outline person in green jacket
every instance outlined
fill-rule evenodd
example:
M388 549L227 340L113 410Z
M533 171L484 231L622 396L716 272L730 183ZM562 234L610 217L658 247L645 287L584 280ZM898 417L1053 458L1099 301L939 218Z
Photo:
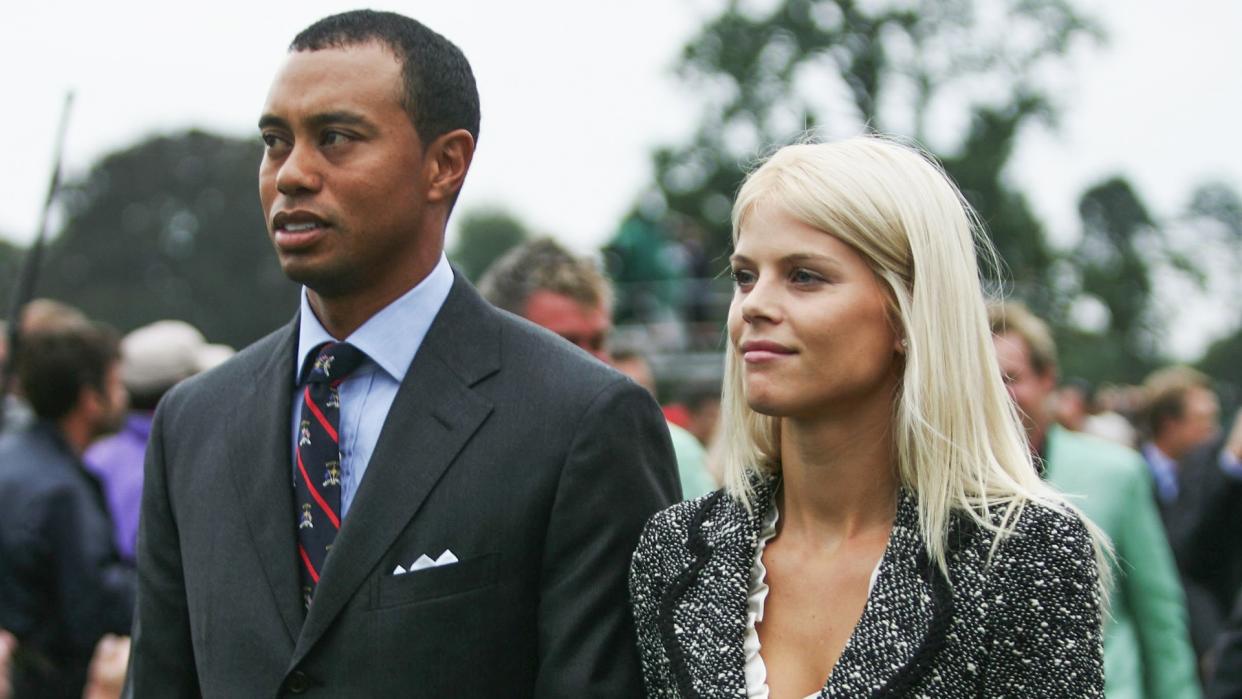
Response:
M1141 455L1131 449L1087 435L1066 430L1055 424L1050 399L1057 385L1057 366L1055 345L1045 323L1020 304L992 305L989 313L1000 366L1023 419L1031 446L1044 466L1043 476L1066 495L1112 539L1115 555L1104 636L1105 694L1110 699L1189 699L1201 696L1194 655L1190 645L1184 595L1152 494L1152 483Z

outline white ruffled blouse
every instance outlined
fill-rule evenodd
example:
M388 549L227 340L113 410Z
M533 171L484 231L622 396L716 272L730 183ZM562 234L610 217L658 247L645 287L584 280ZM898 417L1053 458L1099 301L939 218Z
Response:
M766 569L762 557L767 544L775 535L779 514L778 508L774 502L766 515L759 534L754 559L751 567L749 591L747 606L747 625L743 645L745 659L744 674L748 699L769 699L769 688L766 682L767 674L766 666L760 652L761 645L757 630L757 623L763 620L764 606L769 589L766 579ZM869 581L868 596L874 587L881 566L878 561ZM809 695L804 699L816 699L821 693L817 691Z

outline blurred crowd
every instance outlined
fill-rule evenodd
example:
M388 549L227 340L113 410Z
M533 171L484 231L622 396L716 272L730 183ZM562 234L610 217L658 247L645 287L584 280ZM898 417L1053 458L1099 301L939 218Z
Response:
M188 323L166 319L121 336L75 309L41 299L26 307L10 364L14 381L5 399L0 457L0 699L28 696L118 697L125 677L134 599L135 555L144 455L155 407L171 387L228 359L231 348L211 344ZM1242 463L1242 415L1224 429L1212 378L1185 366L1170 366L1154 373L1141 385L1096 387L1083 380L1059 377L1056 350L1046 325L1018 303L991 308L998 358L1045 477L1070 496L1112 540L1115 560L1105 652L1109 696L1200 696L1201 689L1240 674L1234 648L1242 619ZM595 260L575 256L548 238L525 243L498 260L478 282L490 302L559 335L661 397L685 496L692 498L719 488L719 386L702 383L679 387L656 375L645 348L634 342L612 345L613 292Z
M126 672L136 579L134 558L143 480L143 462L154 410L161 397L177 383L230 357L232 349L207 343L200 332L185 322L168 320L147 325L124 336L71 307L49 300L36 300L25 306L15 347L3 345L11 389L4 398L0 456L0 697L83 697L97 699L119 696Z

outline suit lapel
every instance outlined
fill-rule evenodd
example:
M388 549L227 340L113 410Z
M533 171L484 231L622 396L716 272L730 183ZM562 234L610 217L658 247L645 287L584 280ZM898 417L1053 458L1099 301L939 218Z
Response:
M296 646L291 666L301 661L356 592L400 533L407 527L456 456L492 410L492 405L469 387L499 369L499 329L491 309L458 275L448 299L440 310L395 397L354 502L333 545L331 563L326 566Z
M702 566L687 568L665 592L674 596L661 604L660 625L667 629L694 629L694 634L662 633L675 678L710 678L712 685L693 688L701 696L746 696L744 643L751 568L760 528L772 504L772 493L780 481L774 478L757 484L753 511L749 513L733 500L724 497L689 536L699 536L707 546L707 557ZM917 501L907 490L901 490L892 534L881 562L879 575L861 616L827 683L828 696L874 696L877 689L898 685L918 670L914 663L931 630L937 611L933 586L923 577L926 558L918 528Z
M883 555L877 580L868 598L862 615L831 674L827 687L829 696L874 696L879 689L891 687L900 677L918 669L911 665L927 639L936 611L935 590L925 577L927 559L918 523L917 503L912 494L903 489L899 495L898 508L889 542Z
M229 440L232 450L229 460L238 497L276 605L288 631L291 642L296 639L302 625L302 606L297 570L292 491L291 415L297 319L274 338L275 350L265 353L268 357L255 373L254 386L242 390L253 390L256 399L239 401L234 412Z
M746 627L750 574L760 528L771 506L771 494L779 480L757 481L753 510L749 512L731 497L720 497L704 515L698 527L687 533L691 539L698 538L704 546L703 550L666 590L660 613L661 635L683 694L690 696L746 696L744 671L745 659L743 644ZM710 678L710 686L692 687L692 678ZM693 634L679 633L678 629L693 629ZM693 551L699 547L692 543L689 548Z

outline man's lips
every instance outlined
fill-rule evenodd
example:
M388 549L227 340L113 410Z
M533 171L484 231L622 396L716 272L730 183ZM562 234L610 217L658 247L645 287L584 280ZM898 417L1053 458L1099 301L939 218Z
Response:
M274 241L278 248L284 251L292 251L312 245L324 232L331 225L315 214L306 211L278 212L272 219L272 226Z
M742 343L740 348L744 360L748 363L755 363L773 361L796 354L795 350L787 346L771 341L757 340Z

